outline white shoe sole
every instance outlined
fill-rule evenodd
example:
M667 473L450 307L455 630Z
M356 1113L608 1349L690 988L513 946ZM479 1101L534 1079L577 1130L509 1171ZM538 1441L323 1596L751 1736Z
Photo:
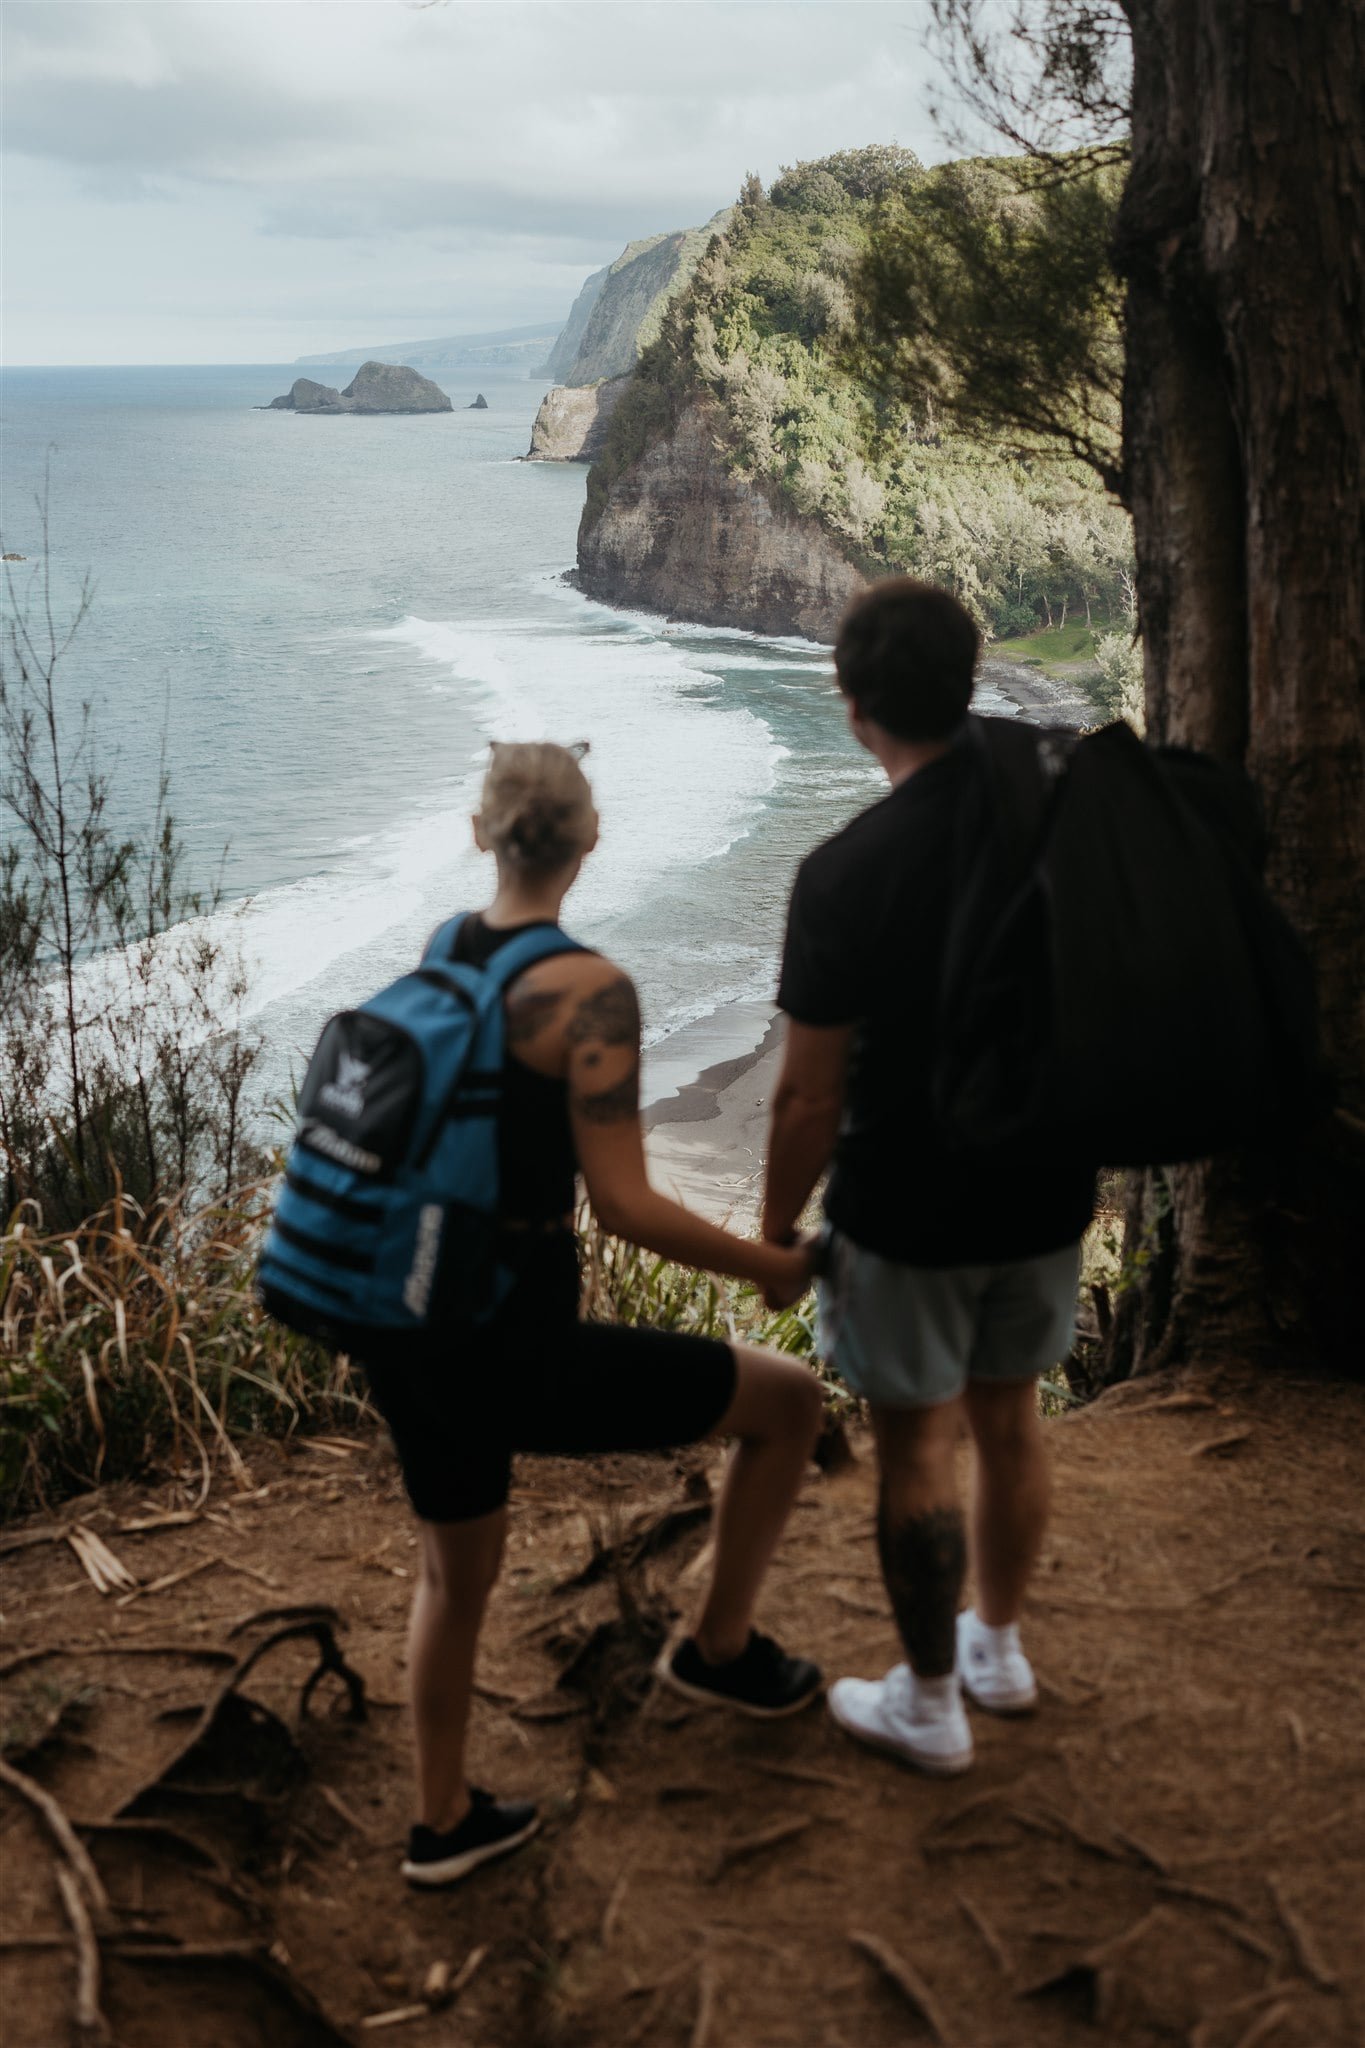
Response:
M960 1672L960 1684L964 1695L978 1708L1001 1717L1014 1718L1027 1716L1036 1710L1038 1703L1038 1692L1036 1686L1028 1693L996 1698L986 1697L974 1689L965 1672Z
M971 1768L975 1757L974 1747L944 1756L917 1752L895 1737L882 1735L842 1716L831 1699L827 1698L830 1716L851 1738L868 1747L926 1775L944 1777L959 1775Z
M541 1816L537 1816L522 1829L495 1842L491 1842L437 1862L417 1863L404 1859L400 1867L403 1878L412 1886L434 1888L454 1884L486 1863L514 1850L531 1838L541 1826Z
M666 1649L654 1663L654 1675L662 1684L681 1697L695 1704L723 1709L761 1720L772 1720L789 1717L805 1710L818 1698L823 1687L819 1686L798 1700L786 1706L770 1708L748 1703L706 1688L697 1687L678 1677L671 1665L671 1653Z

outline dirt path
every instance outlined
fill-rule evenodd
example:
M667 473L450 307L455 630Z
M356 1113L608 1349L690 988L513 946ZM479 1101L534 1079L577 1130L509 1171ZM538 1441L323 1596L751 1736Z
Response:
M707 1457L524 1464L510 1555L488 1634L474 1734L480 1776L541 1798L547 1826L529 1851L447 1895L408 1896L394 1870L410 1807L400 1659L414 1548L383 1442L319 1440L253 1454L247 1492L221 1491L198 1520L129 1529L180 1504L171 1494L108 1493L72 1508L146 1590L98 1594L64 1536L1 1553L0 1730L9 1764L56 1798L94 1862L84 1879L14 1783L0 1784L0 2006L8 2048L48 2048L101 2035L73 2028L79 1953L99 1968L98 1999L120 2048L281 2048L349 2040L497 2048L872 2048L935 2039L954 2048L1188 2042L1191 2048L1346 2048L1365 2039L1365 1657L1365 1514L1359 1485L1365 1389L1146 1381L1052 1425L1058 1508L1027 1631L1046 1694L1038 1716L1012 1725L977 1716L978 1768L949 1784L920 1779L851 1746L818 1710L776 1727L738 1722L649 1691L647 1664L672 1613L689 1601L706 1535ZM872 1482L867 1457L837 1480L811 1475L772 1586L764 1620L837 1672L879 1672L896 1654L871 1555ZM319 1610L370 1694L366 1721L348 1720L344 1683L325 1673L300 1724L298 1692L328 1634ZM600 1552L644 1516L657 1554L603 1571ZM453 2006L428 2014L421 1989L433 1963L470 1968ZM235 1690L233 1661L255 1646L261 1657ZM322 1630L262 1648L285 1622ZM259 1609L308 1605L311 1615L261 1620Z

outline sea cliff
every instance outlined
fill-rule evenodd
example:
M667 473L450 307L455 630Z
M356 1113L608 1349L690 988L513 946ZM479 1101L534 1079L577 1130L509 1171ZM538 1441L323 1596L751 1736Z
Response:
M987 632L1013 639L1082 611L1087 623L1119 617L1133 576L1127 517L1086 464L1053 454L1048 461L939 416L929 371L895 398L865 347L862 308L890 232L931 277L959 278L961 221L980 239L1026 216L1039 234L1046 223L1030 169L964 161L924 169L908 150L874 146L786 169L768 192L750 177L724 231L713 235L617 399L600 454L591 468L579 538L579 580L584 590L616 603L739 628L828 638L841 605L871 577L906 570L959 594Z
M608 419L620 393L618 383L633 371L641 352L657 339L670 304L687 286L712 237L725 231L734 209L725 208L703 227L650 236L630 243L611 265L589 277L580 291L547 365L557 384L542 405L533 430L529 460L592 460L600 450ZM572 395L593 388L604 393L595 403Z
M559 386L551 390L542 402L535 421L527 461L592 461L602 452L611 416L629 380L622 377L579 388Z
M867 579L816 520L802 516L761 483L737 474L724 459L724 421L717 407L699 398L613 482L605 496L586 505L578 541L578 583L585 593L608 603L635 606L700 623L731 626L764 634L795 634L830 641L841 610Z

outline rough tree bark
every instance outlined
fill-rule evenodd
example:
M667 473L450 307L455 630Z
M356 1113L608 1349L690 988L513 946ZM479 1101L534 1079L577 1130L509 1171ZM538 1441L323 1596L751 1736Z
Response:
M1124 0L1133 36L1133 159L1115 249L1128 288L1125 465L1138 557L1150 732L1244 763L1261 791L1272 841L1268 882L1316 957L1327 1050L1341 1091L1339 1112L1291 1158L1196 1166L1135 1184L1128 1224L1147 1241L1146 1279L1123 1295L1110 1340L1107 1377L1177 1360L1306 1352L1359 1361L1361 1258L1365 1245L1365 332L1365 0Z

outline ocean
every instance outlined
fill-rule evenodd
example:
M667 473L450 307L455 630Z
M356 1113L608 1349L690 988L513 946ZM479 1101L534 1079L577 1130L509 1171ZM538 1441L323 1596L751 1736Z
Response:
M43 551L36 501L48 481L49 558L58 617L68 613L87 574L94 599L61 673L68 714L91 702L117 824L147 818L163 758L193 882L218 888L249 965L249 1013L268 1041L262 1094L284 1095L329 1013L356 1001L411 964L436 921L491 894L491 865L472 848L469 824L490 739L588 740L603 837L569 903L566 923L636 978L646 1023L648 1094L656 1098L758 1040L775 984L786 894L800 856L878 794L878 773L847 733L825 649L610 610L567 587L587 471L522 461L545 382L494 370L438 376L457 409L447 416L311 418L258 410L294 381L291 367L7 370L0 388L4 547L30 558L14 570L21 594ZM983 708L1011 708L988 690Z

